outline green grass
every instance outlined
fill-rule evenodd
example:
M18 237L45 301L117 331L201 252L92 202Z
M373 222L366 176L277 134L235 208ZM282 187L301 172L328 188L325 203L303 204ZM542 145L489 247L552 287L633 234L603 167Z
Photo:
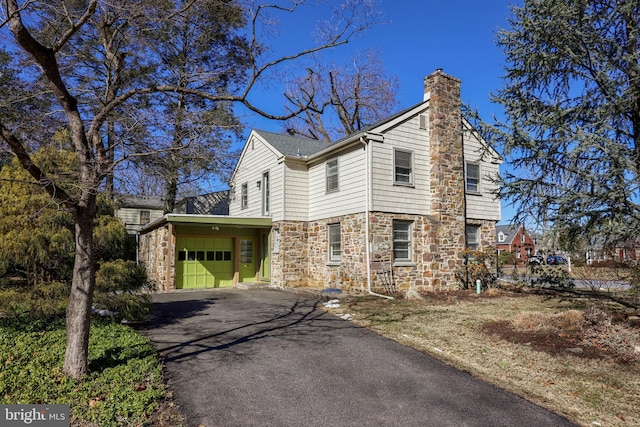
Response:
M90 372L84 381L74 381L62 373L65 344L64 322L55 323L43 329L3 319L0 325L0 404L70 404L71 425L84 426L135 426L147 424L148 418L166 394L162 376L162 369L155 352L149 341L127 326L112 323L96 322L92 323L89 351Z

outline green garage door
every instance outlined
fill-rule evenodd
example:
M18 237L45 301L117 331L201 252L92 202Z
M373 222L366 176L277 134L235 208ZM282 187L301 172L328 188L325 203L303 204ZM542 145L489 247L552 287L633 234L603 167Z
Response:
M176 289L183 289L223 287L232 286L234 273L233 260L233 239L227 238L178 237L176 243L177 258L176 263Z

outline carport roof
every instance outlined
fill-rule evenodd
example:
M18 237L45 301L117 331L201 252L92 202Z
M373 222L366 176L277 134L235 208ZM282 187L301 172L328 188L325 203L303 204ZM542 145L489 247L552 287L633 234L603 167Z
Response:
M259 228L270 228L272 224L271 218L263 217L239 217L215 215L172 214L165 214L164 216L146 225L140 232L143 233L166 223L179 224L187 224L214 225L232 227Z

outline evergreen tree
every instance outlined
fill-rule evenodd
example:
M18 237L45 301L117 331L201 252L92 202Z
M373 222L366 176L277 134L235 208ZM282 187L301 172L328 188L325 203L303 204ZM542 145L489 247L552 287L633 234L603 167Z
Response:
M511 168L504 178L502 196L519 204L519 217L529 214L552 221L565 235L574 239L603 236L612 244L638 236L640 229L640 52L640 3L636 0L524 0L522 7L514 5L510 28L499 33L498 44L504 51L507 62L504 88L496 93L493 100L505 106L506 121L488 129L488 137L498 142L511 162Z

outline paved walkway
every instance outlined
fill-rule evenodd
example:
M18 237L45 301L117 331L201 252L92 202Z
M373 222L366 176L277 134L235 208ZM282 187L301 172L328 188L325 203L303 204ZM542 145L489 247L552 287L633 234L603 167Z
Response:
M165 357L169 385L187 418L189 426L440 426L571 426L568 421L531 403L448 366L422 353L381 337L320 310L320 301L286 292L267 289L219 289L207 291L186 291L155 295L155 320L143 331Z

